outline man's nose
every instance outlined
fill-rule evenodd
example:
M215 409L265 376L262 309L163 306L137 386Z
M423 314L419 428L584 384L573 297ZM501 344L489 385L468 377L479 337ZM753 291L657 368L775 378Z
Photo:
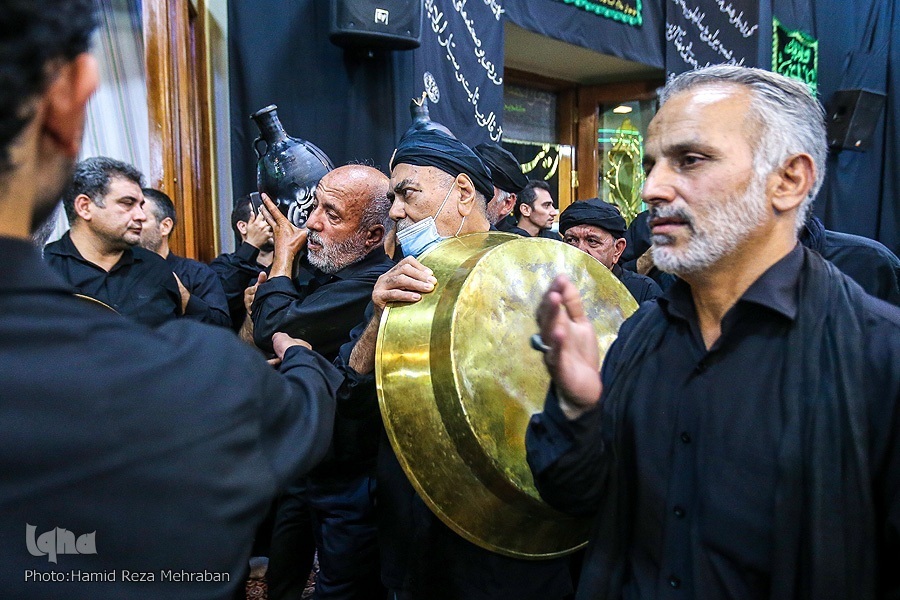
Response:
M405 209L402 205L402 203L395 199L392 203L389 213L389 216L392 220L397 221L401 220L406 217Z
M646 203L651 205L674 201L675 196L675 190L673 180L673 174L670 169L663 164L657 163L650 171L647 175L644 182L641 193L642 200Z
M323 230L322 212L317 206L310 214L305 224L306 228L312 230L319 232Z

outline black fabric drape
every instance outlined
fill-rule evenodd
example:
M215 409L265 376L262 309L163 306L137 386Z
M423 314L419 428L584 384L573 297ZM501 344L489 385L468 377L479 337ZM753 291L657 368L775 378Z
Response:
M414 93L412 62L409 52L393 51L360 52L343 50L329 42L330 3L319 0L297 0L290 2L275 0L235 0L228 3L232 178L235 196L256 190L256 156L251 146L259 131L249 118L251 113L270 104L278 104L278 112L287 134L310 141L324 150L337 166L352 161L368 162L387 173L389 159L399 137L409 125L408 103Z
M543 35L602 53L660 68L664 68L665 24L663 0L651 0L642 2L643 22L641 26L636 27L605 18L553 0L520 0L512 2L505 2L503 6L510 21L518 26Z
M825 183L813 209L828 229L865 236L880 241L897 254L900 249L900 211L897 206L900 189L900 171L896 168L900 157L900 132L897 127L900 116L900 100L895 93L900 87L900 45L891 35L900 25L900 12L893 1L875 0L772 0L772 12L789 28L803 30L819 40L819 95L826 104L837 89L866 89L887 94L886 106L879 119L870 148L863 152L843 151L829 153Z

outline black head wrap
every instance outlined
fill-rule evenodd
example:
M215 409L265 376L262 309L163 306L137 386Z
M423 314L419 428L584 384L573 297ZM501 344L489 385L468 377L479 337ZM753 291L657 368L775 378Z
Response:
M522 171L516 158L508 151L499 145L491 142L487 142L478 145L473 150L481 159L490 171L494 186L508 193L517 194L521 192L529 182Z
M591 225L604 229L616 238L624 237L626 229L626 224L617 207L596 198L575 202L565 209L559 218L559 228L560 234L564 234L571 227L579 225Z
M475 153L467 146L460 141L436 130L410 130L402 137L389 166L393 170L396 165L401 163L417 166L435 167L455 177L463 172L470 177L477 191L485 197L485 201L490 201L493 196L493 185L489 170Z

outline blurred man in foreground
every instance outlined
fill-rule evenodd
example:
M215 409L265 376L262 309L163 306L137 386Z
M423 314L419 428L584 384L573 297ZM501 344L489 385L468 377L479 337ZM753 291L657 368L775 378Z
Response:
M310 469L323 457L330 440L339 373L302 342L281 334L274 344L282 363L280 375L230 332L181 319L151 329L73 294L73 289L42 261L29 236L50 213L70 179L85 120L85 105L98 84L97 67L87 48L95 25L93 0L7 0L0 12L0 158L0 351L0 472L0 538L7 541L0 566L3 596L20 599L57 598L228 598L238 589L254 531L277 487Z

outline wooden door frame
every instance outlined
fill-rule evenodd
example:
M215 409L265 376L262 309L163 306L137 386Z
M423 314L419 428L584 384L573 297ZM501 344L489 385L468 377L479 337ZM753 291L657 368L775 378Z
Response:
M187 0L146 0L142 3L149 120L150 169L147 184L164 192L172 198L180 222L170 239L170 247L176 254L204 261L213 259L218 252L215 181L212 167L215 142L211 125L211 91L207 32L209 15L207 0L196 0L196 8Z
M600 116L599 105L619 102L652 99L656 97L656 90L665 83L662 79L588 86L578 88L577 104L578 108L576 159L579 175L578 179L577 200L584 200L597 197L599 192L598 174L601 166L599 156L598 135Z
M555 79L511 68L504 68L504 84L509 84L551 92L557 94L557 135L559 144L575 147L577 136L577 84L567 81ZM567 195L560 194L558 200L560 212L576 198L575 189L578 185L576 162L575 156L565 156L561 154L558 171L560 189L569 191Z

